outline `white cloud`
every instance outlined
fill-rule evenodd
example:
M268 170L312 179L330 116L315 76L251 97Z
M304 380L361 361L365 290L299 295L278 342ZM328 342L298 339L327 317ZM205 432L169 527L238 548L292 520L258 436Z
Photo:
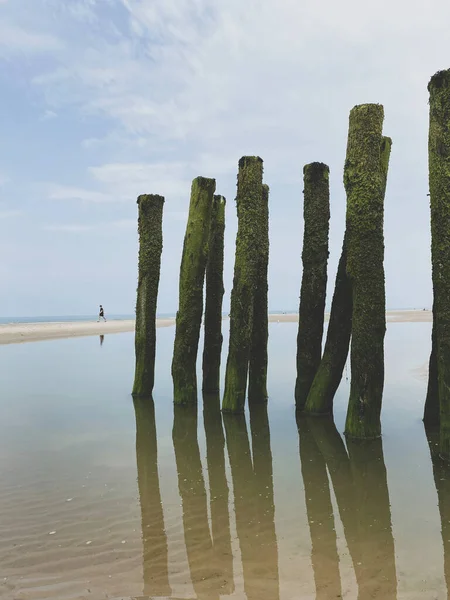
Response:
M64 200L79 200L87 202L94 202L99 203L106 202L110 202L114 200L114 198L104 193L81 188L69 187L57 185L52 185L48 194L49 199Z
M122 219L116 221L96 223L97 224L80 224L76 223L62 224L49 224L42 227L46 231L64 233L109 233L121 230L126 230L137 229L137 220L127 219Z
M14 24L0 20L0 55L4 55L20 53L41 53L52 52L61 50L63 46L62 41L55 36L45 33L39 33L28 31Z
M57 113L51 110L46 110L42 116L41 119L43 121L49 120L53 119L57 117Z
M0 219L4 219L15 218L23 215L23 211L19 210L0 210Z

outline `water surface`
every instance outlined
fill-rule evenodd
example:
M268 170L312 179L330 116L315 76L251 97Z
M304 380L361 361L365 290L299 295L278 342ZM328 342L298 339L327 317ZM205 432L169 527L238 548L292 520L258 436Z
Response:
M270 324L269 409L257 407L243 417L221 417L218 397L199 398L199 411L172 407L170 369L174 328L158 329L157 374L154 402L133 402L130 396L134 365L133 334L92 337L0 347L0 597L10 600L109 598L297 599L374 598L422 599L447 598L446 576L450 576L450 475L437 456L433 431L427 436L421 422L426 386L424 368L429 356L431 327L429 323L389 323L386 341L386 379L383 412L383 439L370 443L345 442L342 436L350 381L345 375L336 398L335 419L295 419L293 396L297 323Z

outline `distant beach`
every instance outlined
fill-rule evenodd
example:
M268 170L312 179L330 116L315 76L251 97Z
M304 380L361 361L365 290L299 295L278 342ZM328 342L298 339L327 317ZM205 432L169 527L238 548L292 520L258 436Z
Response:
M135 319L122 319L118 318L99 323L95 320L49 321L45 322L36 320L36 322L27 321L0 324L0 344L22 343L27 342L95 335L129 332L134 331L135 325ZM386 312L387 323L406 322L432 322L432 314L431 310L396 310ZM298 313L269 313L269 322L276 323L291 322L298 322ZM158 318L156 322L157 327L168 327L175 324L175 317ZM328 312L325 317L326 322L329 316Z

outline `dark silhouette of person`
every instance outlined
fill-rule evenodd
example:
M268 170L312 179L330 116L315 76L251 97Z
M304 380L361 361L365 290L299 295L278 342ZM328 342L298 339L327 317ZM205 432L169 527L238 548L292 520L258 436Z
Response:
M104 310L102 305L100 305L99 308L99 315L98 322L100 322L100 319L103 318L103 319L106 323L106 319L104 315Z

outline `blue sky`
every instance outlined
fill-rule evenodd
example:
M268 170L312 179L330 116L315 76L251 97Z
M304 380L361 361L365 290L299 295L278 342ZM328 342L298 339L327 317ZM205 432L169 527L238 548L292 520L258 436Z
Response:
M271 242L269 302L271 310L297 308L301 278L302 214L302 170L305 163L319 160L331 166L331 218L328 305L331 299L344 228L345 198L342 181L349 111L356 103L375 102L385 105L384 134L393 137L385 216L387 306L394 307L431 306L431 285L427 158L428 104L427 82L435 71L450 67L450 3L440 0L414 1L382 0L370 4L352 0L305 2L291 0L0 0L0 279L0 316L91 314L101 302L109 314L134 312L137 272L136 195L143 193L164 194L164 243L158 311L171 312L177 309L178 274L192 178L199 175L217 178L216 192L227 197L225 270L226 310L231 289L236 228L235 199L237 162L242 155L260 155L264 161L264 177L270 188L270 228Z

